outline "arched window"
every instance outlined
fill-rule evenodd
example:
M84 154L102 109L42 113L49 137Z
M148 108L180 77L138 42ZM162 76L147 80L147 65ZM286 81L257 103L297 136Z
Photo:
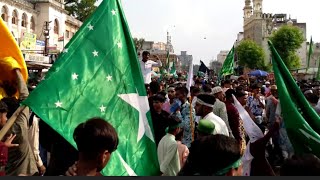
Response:
M17 10L14 10L12 14L12 24L17 25L18 25L18 15Z
M54 22L54 32L55 34L59 34L59 23L57 19L55 19Z
M28 24L27 19L27 15L24 13L23 12L22 17L21 26L23 27L27 27L27 22Z
M33 16L31 16L30 23L30 29L34 31L35 31L35 22Z
M6 23L8 20L8 8L5 6L4 5L1 9L1 17Z

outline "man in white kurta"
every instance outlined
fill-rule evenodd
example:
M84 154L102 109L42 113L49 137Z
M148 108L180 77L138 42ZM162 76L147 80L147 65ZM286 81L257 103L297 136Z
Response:
M162 64L161 60L157 57L156 56L157 62L150 60L149 61L150 53L148 51L144 51L142 55L142 60L140 61L140 65L144 81L145 84L149 84L151 83L151 79L152 69L154 67L161 67L162 65Z

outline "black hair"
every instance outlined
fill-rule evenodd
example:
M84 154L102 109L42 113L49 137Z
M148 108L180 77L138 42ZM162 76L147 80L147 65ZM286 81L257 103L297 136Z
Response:
M163 90L158 93L158 94L162 95L164 97L168 94Z
M196 80L195 83L196 84L202 84L200 80Z
M8 105L7 107L6 103L4 103L1 99L0 104L0 113L7 113L8 111Z
M164 103L166 99L165 98L162 94L157 94L153 96L153 102L158 101L162 103Z
M19 104L19 100L14 97L6 97L1 100L1 101L5 103L6 104L8 109L7 113L7 117L10 118L19 107L20 106Z
M208 84L206 84L203 88L204 92L207 93L212 93L212 90L210 85Z
M312 93L308 93L310 94L306 94L305 96L307 100L311 103L316 104L318 103L319 98L316 94Z
M175 89L176 93L178 91L182 93L186 96L188 95L189 91L186 87L176 87Z
M228 99L232 98L232 95L236 96L236 91L232 89L228 89L225 93L226 99Z
M197 87L193 86L191 86L190 89L191 93L195 94L196 93L200 93L201 91L201 89Z
M283 176L320 176L320 159L315 156L316 155L310 154L305 154L303 155L295 155L285 161L280 170L280 175Z
M231 81L228 79L224 81L224 85L227 84L231 84Z
M212 105L215 104L216 100L216 99L213 95L209 94L200 94L196 97L199 99L205 102L205 103L212 104Z
M3 88L5 91L8 97L13 97L14 95L15 93L16 95L17 89L14 83L10 83L9 81L4 81L3 84Z
M73 136L78 148L78 151L84 155L85 160L95 160L97 157L99 153L103 153L106 149L110 153L114 152L117 148L119 141L117 133L113 126L105 120L101 118L91 118L85 122L78 125L74 131Z
M185 165L179 173L178 175L187 176L193 175L197 174L201 176L210 176L214 175L219 171L227 167L241 158L241 154L239 145L237 141L233 138L224 135L218 134L216 135L210 135L202 137L194 141L191 146L189 156Z
M179 133L175 135L175 140L178 141L182 141L183 135L184 133L184 129L182 128L181 127Z
M152 81L154 82L151 82L149 87L150 91L154 94L157 94L160 90L160 86L158 82Z
M252 89L250 90L260 89L261 87L257 84L256 83L254 84L250 87Z
M182 121L178 117L174 115L170 115L169 117L168 115L168 119L169 131L167 132L173 132Z
M150 55L150 52L148 51L143 51L142 55L144 56L145 55Z

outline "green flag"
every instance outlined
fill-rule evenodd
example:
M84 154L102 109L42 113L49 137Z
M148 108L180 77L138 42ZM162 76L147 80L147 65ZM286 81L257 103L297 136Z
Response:
M170 69L170 74L172 75L176 75L176 70L175 63L174 60Z
M316 80L320 80L320 58L319 56L318 63L318 70Z
M106 168L102 171L103 175L114 176L120 176L135 175L142 176L159 175L159 168L156 147L154 140L153 131L147 96L138 59L136 53L135 48L123 10L119 0L104 0L96 10L92 16L84 23L76 34L66 46L64 51L57 61L49 71L49 75L45 78L23 103L28 106L42 119L76 148L76 145L73 139L73 133L76 126L92 117L101 117L105 119L116 128L120 140L118 148L112 155L109 163Z
M234 45L228 54L223 64L222 68L219 73L220 77L224 76L228 76L229 75L234 74Z
M307 70L310 66L310 63L311 57L313 53L313 43L312 36L310 41L309 48L308 58L307 65Z
M320 157L320 138L319 134L320 130L320 119L318 115L313 108L312 108L295 82L289 71L271 42L270 40L268 43L270 47L272 54L272 61L274 73L279 95L281 107L282 114L287 132L290 140L295 150L295 153L312 153L319 157Z
M169 60L170 54L168 49L166 59L166 65L167 73L169 71L170 63L170 58Z

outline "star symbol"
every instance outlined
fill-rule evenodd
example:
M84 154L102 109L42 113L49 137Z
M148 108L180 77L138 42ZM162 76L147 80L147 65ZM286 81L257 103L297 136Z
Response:
M118 95L121 99L129 104L139 112L139 127L138 131L137 142L139 142L142 138L145 133L147 137L154 142L155 142L154 139L148 120L146 115L149 110L150 110L148 101L147 96L139 96L139 94L137 93L131 93L127 94L120 94Z
M116 11L114 10L111 11L113 15L116 15Z
M129 176L137 176L137 175L132 169L124 160L118 151L115 152L118 154L118 155L122 164L126 170Z
M67 48L63 50L63 53L68 53L68 49Z
M95 50L91 53L93 53L94 57L98 56L98 52Z
M112 80L112 76L109 75L105 78L107 78L107 81L111 81Z
M61 108L62 107L62 103L59 101L58 100L55 104L57 109L59 106Z
M78 79L78 75L75 73L72 74L72 79L74 80Z
M93 26L91 25L88 26L89 30L93 30Z
M117 44L118 48L122 48L122 43L120 42L118 43Z
M99 106L101 113L105 112L106 108L106 106L105 108L102 104L100 108Z

